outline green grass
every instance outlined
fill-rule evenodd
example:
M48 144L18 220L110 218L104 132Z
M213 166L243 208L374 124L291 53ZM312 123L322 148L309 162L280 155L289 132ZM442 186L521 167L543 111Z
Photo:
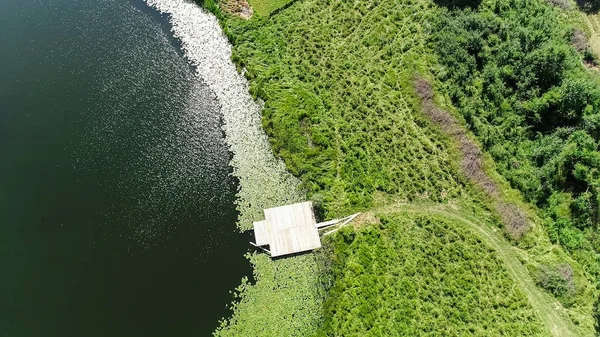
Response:
M580 269L576 270L578 282L578 294L580 307L565 309L557 299L536 285L536 281L527 269L537 265L537 259L566 262L578 266L573 260L565 256L563 251L554 247L539 243L532 251L524 251L515 247L509 242L503 239L499 229L492 225L494 219L480 210L463 208L463 206L452 205L427 204L392 204L376 209L377 213L394 215L401 214L407 214L409 218L416 216L432 216L447 220L467 230L475 237L494 250L497 258L502 261L509 274L519 288L527 297L531 305L548 330L555 336L594 336L594 322L590 314L592 308L590 304L580 300L582 296L593 297L593 290L586 282ZM552 255L556 254L563 254L559 257ZM470 208L470 203L463 205Z
M253 9L255 13L256 13L262 16L267 16L276 10L281 8L289 3L295 0L248 0L248 2Z
M381 228L382 241L364 239L370 244L383 249L410 244L425 249L415 259L446 250L442 244L435 246L438 250L427 250L428 231L438 229L448 237L458 237L465 249L450 245L448 254L456 258L450 265L462 268L451 271L457 280L472 280L474 272L465 266L481 261L485 278L474 280L472 291L482 298L493 302L493 288L506 297L514 312L502 306L490 309L454 296L457 304L473 306L473 312L464 312L468 320L459 322L445 317L427 316L433 330L447 325L450 334L480 334L537 335L549 332L556 336L589 335L593 328L589 299L593 297L578 266L547 240L533 208L528 216L537 225L519 244L528 250L517 249L486 225L498 222L484 197L477 193L460 173L451 141L420 114L421 105L413 91L413 81L417 74L432 78L442 73L429 39L439 8L429 0L379 1L302 0L269 18L257 18L247 21L230 18L223 22L234 45L234 61L246 70L251 93L264 101L263 126L269 136L274 152L284 160L288 169L301 179L308 195L320 204L328 218L388 203L392 200L446 204L466 203L469 209L485 210L467 223L471 235L457 227L465 222L455 214L444 221L437 217L435 207L423 211L432 223L425 225L391 216L396 229L415 235L414 241ZM322 267L313 254L272 262L262 255L253 256L258 282L254 285L245 284L241 287L234 314L216 334L222 336L311 336L326 318L322 334L350 336L363 327L351 324L374 324L374 316L355 317L352 308L346 317L337 316L330 310L323 317ZM567 310L551 295L538 287L526 268L538 266L544 259L553 264L568 262L574 266L578 292ZM439 299L427 297L427 287L442 291L451 290L448 284L425 273L413 285L420 290L405 298L393 297L388 304L407 303L426 311L428 302ZM377 331L400 328L414 336L426 330L419 320L407 321L400 317L401 325L379 326ZM388 305L384 299L364 288L365 295L372 295L364 305ZM502 197L521 198L502 184ZM350 282L338 269L335 281ZM453 102L440 95L439 99L451 110ZM442 309L455 314L446 304L437 302ZM398 258L397 251L389 250L389 258ZM425 260L432 269L444 267ZM404 308L410 318L419 314ZM444 87L438 77L436 89ZM530 326L520 324L521 315ZM363 282L357 279L353 285L360 287ZM531 317L532 307L539 317ZM464 69L465 64L457 64L457 69ZM492 171L493 180L501 179ZM367 262L361 268L372 268ZM329 302L330 309L337 304Z
M302 179L305 191L323 206L327 217L344 214L356 208L365 208L373 205L373 194L380 193L397 196L410 200L418 198L445 201L461 194L463 183L457 178L451 156L447 151L444 137L429 129L417 112L419 103L413 96L412 77L415 72L426 67L419 55L424 53L424 41L419 22L427 9L425 1L413 1L402 4L332 2L311 0L298 2L267 20L255 18L249 21L231 19L224 24L234 44L234 61L246 68L251 92L265 101L263 122L276 154L282 157L290 171ZM238 291L233 316L216 332L216 336L311 336L322 322L323 287L321 282L323 267L317 263L315 255L311 254L272 262L264 255L252 256L258 282L253 285L245 283ZM395 33L389 40L380 40L375 32ZM257 11L256 1L249 1Z
M413 95L412 80L417 72L428 68L423 28L429 2L423 0L393 1L328 1L306 0L297 3L266 21L231 22L228 30L235 38L234 61L246 68L252 94L264 100L263 124L276 154L282 157L290 171L301 178L308 193L324 201L326 216L335 216L372 205L372 194L378 191L412 200L418 197L442 202L461 194L463 184L457 174L443 137L431 130L419 116L419 102Z
M318 336L533 336L550 336L549 332L542 323L529 303L527 297L515 283L494 251L456 220L443 217L414 215L409 213L383 215L381 225L374 225L355 231L351 228L346 228L333 238L335 283L325 304L325 322Z

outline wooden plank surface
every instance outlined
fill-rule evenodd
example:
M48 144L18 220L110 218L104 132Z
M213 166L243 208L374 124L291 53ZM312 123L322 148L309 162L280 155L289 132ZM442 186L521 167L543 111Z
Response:
M321 247L321 244L312 207L312 202L304 202L296 204L283 206L264 210L266 225L271 253L273 257L301 252Z
M269 232L265 220L261 220L263 221L258 221L253 223L256 245L261 246L268 245L269 243Z

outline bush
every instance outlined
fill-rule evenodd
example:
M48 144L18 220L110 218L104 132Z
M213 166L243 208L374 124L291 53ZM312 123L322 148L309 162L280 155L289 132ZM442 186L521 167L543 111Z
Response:
M576 287L574 281L573 270L569 264L561 264L556 266L546 265L542 265L534 269L532 273L537 284L557 297L566 305L573 304L572 298L576 291Z
M482 3L477 10L441 9L432 19L430 44L442 65L436 77L445 83L443 89L483 146L493 156L499 170L514 188L519 189L527 199L543 210L551 239L567 248L584 266L600 286L600 267L598 259L585 257L598 255L600 245L599 224L600 153L597 148L600 137L600 81L582 65L588 47L584 34L565 23L558 9L536 0L491 0ZM526 218L506 205L500 205L497 210L510 225L506 227L512 237L520 237L527 229ZM540 283L554 293L561 293L560 272L549 274L543 271Z

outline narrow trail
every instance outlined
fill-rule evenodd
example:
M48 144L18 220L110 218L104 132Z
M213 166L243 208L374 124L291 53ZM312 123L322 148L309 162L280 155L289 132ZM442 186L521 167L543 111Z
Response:
M455 220L464 224L480 238L484 242L497 251L498 256L505 265L510 275L525 294L538 316L553 336L560 337L574 337L579 336L576 328L568 316L567 312L558 301L538 288L525 267L518 258L514 247L501 236L493 227L482 224L478 225L475 219L458 214L454 211L444 206L434 207L406 204L395 204L372 210L376 213L388 213L405 212L431 214L437 214Z

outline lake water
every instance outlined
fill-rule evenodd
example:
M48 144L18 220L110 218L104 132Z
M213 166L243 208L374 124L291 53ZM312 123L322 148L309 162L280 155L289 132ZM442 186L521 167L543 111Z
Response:
M248 249L249 236L237 233L235 203L237 184L228 165L231 156L223 140L218 104L182 55L177 41L171 37L167 19L137 0L0 0L0 337L62 337L209 336L221 318L230 314L226 306L233 299L230 293L251 270L243 255Z

